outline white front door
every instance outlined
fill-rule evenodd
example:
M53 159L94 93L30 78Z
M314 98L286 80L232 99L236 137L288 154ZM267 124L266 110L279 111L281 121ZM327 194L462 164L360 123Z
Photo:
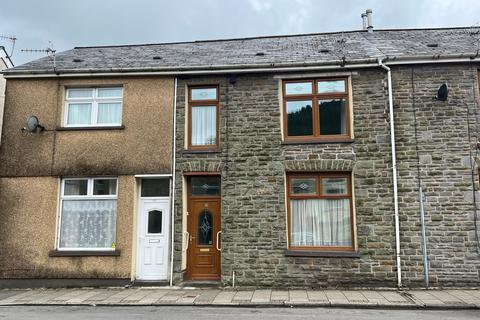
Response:
M138 227L137 255L136 278L139 280L145 280L156 281L167 280L168 271L169 217L170 219L169 208L169 199L141 199L139 208Z

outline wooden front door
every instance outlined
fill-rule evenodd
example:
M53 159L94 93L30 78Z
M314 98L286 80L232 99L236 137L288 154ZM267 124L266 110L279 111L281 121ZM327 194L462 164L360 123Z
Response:
M187 278L193 280L216 280L220 279L221 262L221 213L220 190L220 177L214 176L206 176L202 177L191 177L189 185L189 197L187 223L187 229L189 236L188 240L187 259Z

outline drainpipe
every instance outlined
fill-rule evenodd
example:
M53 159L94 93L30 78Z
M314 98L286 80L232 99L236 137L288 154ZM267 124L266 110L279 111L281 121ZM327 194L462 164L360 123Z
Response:
M174 82L174 93L173 116L173 132L172 139L173 143L172 148L172 184L171 191L172 193L170 209L171 209L171 246L170 269L170 287L173 286L173 266L174 260L174 235L175 227L174 229L175 207L175 192L176 174L175 170L176 166L176 117L177 95L177 77L175 77Z
M378 65L382 68L387 71L387 79L389 102L390 126L391 147L392 163L393 188L394 196L394 210L395 228L396 250L397 279L397 285L400 289L402 285L401 267L400 246L400 233L399 218L398 199L397 176L396 154L395 145L394 119L393 106L392 82L391 77L391 69L382 62L382 59L378 59Z

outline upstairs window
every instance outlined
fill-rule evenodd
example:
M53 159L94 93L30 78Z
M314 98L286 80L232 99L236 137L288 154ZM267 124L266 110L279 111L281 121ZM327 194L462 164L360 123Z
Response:
M206 86L202 87L189 87L189 124L188 149L206 150L218 148L218 134L219 112L219 103L218 86Z
M120 126L122 123L122 111L123 89L120 87L105 87L103 88L70 88L66 90L66 94L64 118L65 127L111 126Z
M350 114L349 99L347 87L347 78L336 78L334 79L325 79L303 80L284 81L283 86L284 126L284 139L287 141L300 141L345 140L350 139Z

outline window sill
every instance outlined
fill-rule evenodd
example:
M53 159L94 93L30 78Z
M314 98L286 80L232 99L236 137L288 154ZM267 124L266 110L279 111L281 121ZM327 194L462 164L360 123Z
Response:
M218 154L222 152L218 149L204 150L189 150L187 149L182 151L182 154Z
M94 130L121 130L125 129L125 126L123 125L119 125L121 126L95 126L75 127L58 127L54 130L59 131L75 131Z
M76 257L97 256L120 256L121 252L120 250L110 250L98 251L78 250L80 251L73 250L69 251L67 250L52 250L48 253L49 257Z
M329 251L297 250L285 250L285 256L290 257L314 257L337 258L360 258L360 254L358 252L346 251Z
M355 142L355 140L353 139L338 140L332 139L328 139L330 140L309 140L305 141L299 140L286 140L282 141L281 145L292 145L311 144L350 144Z

